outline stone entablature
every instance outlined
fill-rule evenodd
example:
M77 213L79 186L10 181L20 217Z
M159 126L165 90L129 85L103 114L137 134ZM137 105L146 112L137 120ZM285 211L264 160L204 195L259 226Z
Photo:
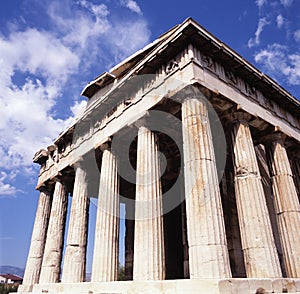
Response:
M41 170L42 182L47 179L42 174L48 172L51 178L67 166L64 164L56 165L60 161L64 162L64 159L72 157L72 151L77 148L82 143L98 134L114 120L119 118L128 109L137 103L146 96L154 96L161 92L161 88L165 87L168 79L182 81L182 85L193 83L197 83L206 86L209 82L213 97L217 96L219 100L223 98L234 104L238 105L255 116L259 121L260 126L271 124L300 142L300 118L297 118L273 101L271 97L266 98L262 93L253 86L251 86L242 79L228 70L208 56L201 53L201 51L190 44L185 49L156 70L154 74L147 75L147 80L143 81L137 77L138 86L130 96L125 97L121 94L117 94L115 100L111 101L122 87L123 80L119 81L117 80L101 89L95 93L88 103L87 107L82 116L76 119L75 128L77 124L86 125L81 127L85 133L78 137L73 137L74 126L57 139L55 141L58 146L60 141L64 144L62 148L58 148L54 145L48 147L49 154L49 158L45 165ZM238 94L228 95L232 89L249 102L248 108L243 105L243 101L239 101ZM105 109L99 115L95 115L93 111L96 107ZM159 95L155 102L158 103L160 99L170 96L170 91L164 95ZM216 78L222 87L213 84L211 80L211 76ZM113 103L114 109L105 110L106 103ZM175 88L172 94L179 90ZM198 73L200 68L203 73ZM40 180L37 187L41 184ZM82 123L83 120L88 122ZM273 117L277 117L276 121ZM102 140L98 143L101 144Z

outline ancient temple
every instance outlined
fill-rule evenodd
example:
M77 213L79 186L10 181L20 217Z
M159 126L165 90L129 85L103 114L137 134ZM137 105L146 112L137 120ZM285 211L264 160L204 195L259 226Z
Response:
M41 165L37 186L40 194L23 283L19 288L19 293L241 293L300 293L300 102L270 78L265 75L194 21L189 18L87 85L81 94L89 99L87 106L70 127L61 133L53 144L35 154L34 162ZM125 239L123 244L125 253L125 281L118 281L120 205L125 206ZM91 281L86 281L86 255L88 234L93 234L94 244ZM97 202L96 231L88 230L89 204L91 200ZM67 202L71 200L71 209L67 212ZM66 227L66 213L70 220ZM64 243L64 232L68 235Z

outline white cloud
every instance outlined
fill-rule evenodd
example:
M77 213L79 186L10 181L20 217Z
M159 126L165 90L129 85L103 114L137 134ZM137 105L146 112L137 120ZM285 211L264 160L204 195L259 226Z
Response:
M78 66L79 62L78 56L77 56L58 39L50 33L43 31L39 31L33 27L21 32L13 32L7 40L0 37L1 61L5 68L7 78L15 73L11 72L7 75L9 70L26 72L31 74L38 75L49 78L51 81L56 80L64 81L71 72Z
M267 17L262 17L264 18L260 18L259 20L257 29L255 33L255 38L253 38L249 39L248 43L248 47L250 48L254 46L256 46L260 44L260 36L263 31L263 30L265 26L270 24L270 22L265 18Z
M2 171L0 171L0 197L7 196L11 196L15 195L18 191L18 189L17 188L13 186L6 182L9 180L13 180L14 178L14 173L8 174L6 172Z
M98 5L82 0L75 5L65 6L69 2L51 1L47 9L49 19L44 19L48 24L48 30L37 29L33 26L27 28L23 22L21 30L16 24L5 37L0 33L0 144L0 167L3 171L0 175L0 194L12 195L19 191L14 185L12 175L10 171L22 168L22 175L31 178L34 173L32 169L32 157L36 151L51 144L54 138L70 124L76 114L85 107L87 101L78 99L83 83L90 72L97 71L92 78L99 74L98 70L102 71L101 67L111 61L118 62L149 42L150 34L146 21L142 18L123 21L116 17L111 17L111 12L107 6L103 4ZM138 7L128 1L129 9L136 9L138 14ZM59 117L64 112L58 109L66 109L63 118Z
M7 39L0 38L0 48L1 54L0 61L2 69L0 75L0 115L1 119L0 124L0 150L1 158L0 167L14 167L30 165L32 161L32 157L35 151L45 145L49 144L57 135L64 126L64 121L53 117L53 109L62 89L71 73L77 69L79 62L79 57L75 54L58 39L50 33L40 31L31 28L24 31L11 33ZM26 79L18 82L13 81L19 76Z
M282 27L284 23L284 19L282 15L280 13L279 16L278 14L276 18L277 26L278 28L282 28Z
M290 54L287 46L279 45L281 44L274 44L270 45L265 49L261 50L260 52L255 55L255 62L262 64L267 73L270 73L276 77L280 77L280 78L284 77L289 84L294 85L300 85L300 53L296 53Z
M280 0L281 4L286 8L292 5L293 1L294 0Z
M79 101L75 101L75 103L70 109L74 117L75 116L77 115L84 110L87 104L87 101L86 100L83 100Z
M132 18L127 20L111 17L111 12L107 6L103 4L97 5L92 4L87 1L83 0L77 3L81 8L74 13L69 15L62 14L62 8L60 2L55 1L49 8L49 15L57 26L57 29L62 30L64 35L63 39L65 43L76 48L77 54L81 56L82 63L87 67L94 63L95 60L100 59L107 61L109 64L113 59L115 63L128 56L148 43L150 38L150 34L146 21L142 18ZM121 5L133 10L137 13L142 14L140 9L136 2L130 0L122 1Z
M136 44L146 44L149 40L150 36L150 32L147 27L147 23L141 20L137 20L132 22L117 23L113 24L112 30L115 32L111 35L107 35L106 40L110 46L114 56L116 62L123 59L139 48Z
M256 0L256 5L260 8L267 3L267 0Z
M300 42L300 29L294 32L294 39L298 42Z
M78 46L81 50L85 49L88 45L89 38L94 38L94 41L100 36L109 30L111 26L109 21L107 17L110 15L109 11L106 5L102 4L98 5L94 5L87 1L83 1L77 2L81 10L75 10L74 14L68 15L64 14L61 3L55 1L51 3L48 9L48 13L50 17L57 27L56 27L63 35L63 41L70 46ZM81 9L85 7L85 10ZM79 51L78 54L82 54Z
M141 9L137 3L136 1L130 0L123 0L121 1L121 5L122 5L128 8L132 11L140 15L142 15L143 14Z

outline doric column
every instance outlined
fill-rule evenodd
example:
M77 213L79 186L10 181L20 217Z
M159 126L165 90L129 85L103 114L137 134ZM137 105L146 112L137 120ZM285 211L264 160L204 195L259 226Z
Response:
M274 205L274 199L272 191L272 186L267 157L266 150L265 146L263 144L259 144L255 146L255 150L259 168L260 174L262 179L262 183L269 215L275 244L277 251L282 271L282 276L286 276L284 269L282 257L282 251L277 222L277 218ZM266 138L264 135L264 139Z
M299 200L300 202L300 146L296 146L299 148L297 150L293 150L290 154L289 160L290 158L290 163L292 170L294 182L297 190Z
M48 229L47 234L40 278L39 282L40 284L53 283L57 283L60 277L61 263L63 247L65 226L66 215L68 198L67 191L64 183L61 178L56 180L54 191L51 210Z
M164 245L163 222L162 194L160 178L160 168L158 152L157 139L154 133L147 128L142 126L138 132L137 155L137 164L136 171L137 175L136 182L136 197L135 220L134 253L133 280L163 280L165 277L165 262Z
M29 252L22 285L22 291L26 292L31 291L32 285L37 284L39 281L43 258L46 240L47 231L49 220L50 213L51 209L51 200L52 202L51 192L49 187L44 186L40 190L40 195L36 213Z
M279 232L283 254L283 260L287 276L293 278L300 278L300 231L299 233L300 225L300 206L289 161L286 150L284 146L284 142L285 136L279 132L270 137L270 142L268 146L269 163L272 182L273 192Z
M110 281L117 281L118 265L119 237L119 186L117 168L117 158L110 149L109 145L107 144L101 148L103 152L100 179L97 213L94 247L92 274L91 282Z
M231 264L232 276L236 278L242 278L246 276L242 247L241 242L239 225L235 197L234 188L234 184L232 168L231 159L227 157L227 168L223 175L221 183L221 193L223 201L223 206L228 247L230 262Z
M280 277L282 276L278 257L273 236L269 215L267 207L260 174L250 130L247 120L250 116L245 113L234 113L236 119L233 124L232 136L234 169L235 175L235 187L236 199L241 237L242 247L244 256L246 272L248 278L263 278Z
M65 254L62 275L62 282L67 283L83 282L85 279L86 253L87 240L88 220L89 203L88 192L88 181L86 168L81 163L75 165L75 178L71 210L68 230L68 234Z
M189 250L190 279L207 278L225 278L231 276L224 222L214 151L206 101L202 93L198 92L197 97L186 98L182 105L183 144L186 209L187 225L187 231Z

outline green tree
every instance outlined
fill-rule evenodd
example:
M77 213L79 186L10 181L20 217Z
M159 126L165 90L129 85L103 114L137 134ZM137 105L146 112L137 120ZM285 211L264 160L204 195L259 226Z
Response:
M17 292L18 286L13 285L1 284L0 285L0 294L9 294L11 292Z
M125 279L125 267L119 263L118 272L118 281L124 281Z

